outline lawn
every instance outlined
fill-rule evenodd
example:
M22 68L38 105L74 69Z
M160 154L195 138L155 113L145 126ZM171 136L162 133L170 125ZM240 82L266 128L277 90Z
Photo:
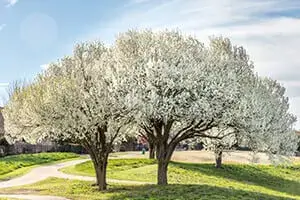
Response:
M19 155L9 156L2 158L0 158L0 180L5 180L9 179L13 177L19 176L29 171L32 167L43 164L56 162L57 161L65 160L79 157L79 155L72 153L40 153L36 154L25 154Z
M280 197L280 195L274 195L256 191L249 191L232 187L216 186L205 184L174 184L166 186L147 185L141 186L125 186L115 184L109 185L109 190L105 192L98 192L96 188L91 186L91 182L61 179L55 178L51 178L32 185L17 188L3 189L0 193L33 193L43 195L52 195L63 196L73 200L141 200L186 200L190 199L207 200L291 200L296 198L288 197Z
M134 170L138 170L144 168L142 167L146 167L154 165L158 162L155 161L157 160L132 158L133 159L110 159L109 162L107 171L108 175L110 178L117 177L118 179L129 180L135 180L135 178L133 179L129 178L131 177L126 177L120 178L119 176L120 172L124 172ZM79 175L88 176L95 176L95 172L91 161L89 161L84 163L62 169L60 170L66 173ZM144 179L142 178L138 179L138 177L136 180L142 181Z
M169 169L169 182L174 185L163 188L164 193L172 195L176 191L180 189L183 193L174 199L193 199L192 196L197 194L205 196L209 195L209 199L214 198L210 195L221 195L221 197L213 197L216 199L228 198L227 193L231 190L237 196L241 195L240 199L248 199L255 194L276 196L279 197L286 197L300 199L300 164L287 167L266 165L253 165L227 164L223 166L223 169L215 169L212 164L201 164L189 163L171 162ZM147 182L156 182L156 170L157 168L156 161L145 159L115 159L109 161L108 170L108 178L127 180L131 180ZM68 168L63 169L64 172L90 176L94 176L94 172L91 161ZM142 195L151 194L156 187L152 190L148 185L140 189L136 187L130 193L135 194L140 193L144 190L149 191ZM189 188L194 188L195 193L189 191ZM266 197L257 199L269 199ZM202 188L209 188L209 190L205 190ZM156 197L152 199L161 199ZM191 194L183 194L187 192ZM193 195L191 196L183 196L185 195ZM275 197L270 198L275 200Z
M148 199L153 200L166 200L170 199L181 200L195 199L204 200L256 200L289 200L296 199L300 200L300 164L295 164L289 167L264 165L225 164L222 169L218 169L214 168L213 164L203 164L175 162L171 162L169 166L169 179L170 185L166 186L156 186L155 184L139 185L123 185L109 182L109 190L104 192L99 192L96 187L92 186L92 182L52 178L30 185L12 188L1 189L0 193L9 193L49 195L54 195L66 197L75 200L83 200L87 199L92 200L119 200L123 199L144 200ZM136 159L110 159L108 167L108 178L124 180L132 180L152 183L156 182L157 164L156 160L134 158ZM89 161L78 165L62 169L63 172L83 175L94 176L93 163Z

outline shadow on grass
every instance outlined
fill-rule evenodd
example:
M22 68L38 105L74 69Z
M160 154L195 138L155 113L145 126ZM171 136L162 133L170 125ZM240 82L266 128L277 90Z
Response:
M148 199L155 200L174 200L172 199L181 200L191 200L189 199L198 200L228 200L226 199L235 200L291 200L294 198L288 198L275 196L254 192L233 189L229 188L215 187L207 185L172 185L164 186L149 185L145 186L141 186L117 188L112 189L108 192L113 192L117 194L110 197L111 200L121 200L125 199L136 200L144 200Z
M286 179L277 175L275 175L278 170L283 169L282 167L264 166L239 165L231 164L224 164L221 169L217 169L211 164L200 164L188 163L172 162L171 165L187 170L191 170L192 171L197 172L211 176L227 178L248 184L253 184L265 187L274 190L286 193L292 195L300 195L300 182L295 181ZM300 166L289 167L290 172L296 171L295 172L300 170ZM275 169L276 171L271 172Z
M295 200L292 198L287 198L258 192L248 191L226 187L227 188L207 185L191 184L184 185L180 184L174 184L165 186L149 185L140 186L134 185L125 185L113 184L109 185L108 190L103 192L98 191L96 187L91 186L92 182L84 181L53 178L49 178L34 184L25 186L0 190L0 193L11 194L32 194L55 195L76 200L81 200L85 199L92 200L108 199L113 200Z

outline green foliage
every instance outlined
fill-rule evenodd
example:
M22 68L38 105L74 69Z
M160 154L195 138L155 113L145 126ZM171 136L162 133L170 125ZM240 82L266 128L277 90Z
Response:
M25 173L27 168L36 165L53 162L61 160L79 157L79 155L72 153L39 153L37 154L23 154L19 155L9 156L2 158L0 158L0 180L2 179L6 179L7 177L6 175L10 173L14 173L15 175L19 175ZM18 172L14 171L17 170Z

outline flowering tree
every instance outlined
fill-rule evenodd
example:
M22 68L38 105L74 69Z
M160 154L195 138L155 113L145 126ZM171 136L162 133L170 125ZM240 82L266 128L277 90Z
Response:
M201 143L202 142L206 149L213 151L215 155L215 167L217 168L221 168L222 164L223 151L232 149L238 142L238 137L239 135L231 128L226 128L226 127L222 129L215 127L208 131L209 133L207 134L215 136L217 138L200 138ZM198 142L200 141L196 138L196 141ZM192 142L195 141L195 139L194 138Z
M77 46L74 51L74 55L63 59L56 63L51 64L48 70L39 76L36 81L29 85L15 90L8 104L5 108L5 113L7 133L12 138L24 138L28 141L35 141L47 138L54 140L65 140L80 144L88 150L95 168L98 186L101 191L106 189L106 169L109 152L111 152L114 144L122 140L129 132L127 128L131 118L127 117L130 110L130 100L123 91L119 90L119 86L121 79L112 79L112 67L113 63L110 59L110 50L106 48L100 43L95 42L93 43L84 43Z
M294 126L296 119L289 111L289 106L288 99L285 95L285 88L275 81L270 79L256 77L251 84L248 84L247 91L241 100L241 104L232 116L237 118L233 122L233 124L228 124L227 127L219 128L215 127L208 131L208 135L213 135L219 138L194 138L188 142L193 143L201 141L207 149L214 151L216 162L216 167L220 169L222 162L222 154L224 150L232 149L235 144L242 144L248 146L254 151L262 151L268 153L273 161L284 156L290 156L294 154L296 150L297 139L295 133Z
M294 155L298 141L294 127L297 118L289 112L289 104L288 97L285 96L285 88L276 81L266 78L256 77L255 81L248 87L248 91L241 100L241 103L236 112L236 119L233 124L232 124L235 128L243 137L243 142L246 142L250 148L256 151L263 151L269 153L270 156L279 156L283 155L288 156Z
M221 124L224 125L232 123L232 112L238 105L243 92L243 88L253 76L252 66L243 48L233 47L228 39L218 38L212 39L210 44L207 48L194 37L184 36L178 32L166 31L155 33L151 31L130 31L118 37L114 50L119 64L117 72L129 80L128 83L134 86L131 92L132 97L135 101L136 110L135 117L139 126L150 126L151 130L149 133L156 142L156 151L158 162L158 184L167 184L167 168L173 152L177 144L186 139L196 137L194 136L215 138L215 136L207 134L206 131Z

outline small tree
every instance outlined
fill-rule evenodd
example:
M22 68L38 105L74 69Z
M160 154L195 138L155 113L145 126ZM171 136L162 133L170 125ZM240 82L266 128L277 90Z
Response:
M63 141L64 140L79 144L86 148L90 155L94 165L99 190L104 190L107 188L106 179L106 171L108 156L112 149L114 144L120 142L128 132L127 127L130 121L128 117L130 102L126 103L127 107L125 108L125 101L130 101L124 92L119 89L120 79L114 79L110 51L101 44L97 42L85 43L76 46L73 56L65 58L56 63L53 63L46 72L38 76L34 82L28 86L15 89L4 112L6 120L7 134L13 138L24 138L28 141L34 142L46 138Z
M285 95L285 88L283 87L275 81L270 79L257 77L253 85L249 85L248 91L241 101L242 103L240 108L236 112L238 117L230 127L239 127L237 130L226 127L222 130L218 129L212 129L210 134L221 137L221 139L212 139L206 138L202 140L207 148L215 152L216 162L216 167L220 169L222 162L222 154L225 149L230 149L238 142L242 142L254 151L263 151L269 154L271 159L274 160L281 156L290 156L294 154L296 150L296 146L297 141L295 133L293 129L296 119L289 111L289 106L288 99ZM237 134L237 131L242 131L242 134Z
M209 138L200 138L200 141L204 143L205 148L214 152L215 158L215 167L217 168L221 168L222 164L222 159L223 155L223 151L232 149L235 144L237 144L238 140L237 135L233 129L227 128L220 129L220 128L215 127L208 131L209 135L213 135L217 138L213 139Z
M263 151L269 153L272 159L276 154L277 157L294 155L296 150L297 138L294 128L296 117L289 112L289 99L285 95L285 88L276 81L266 78L262 78L256 77L256 80L248 88L249 92L244 94L246 95L242 98L240 106L236 112L236 119L234 122L233 126L235 126L236 130L242 132L243 136L243 142L246 142L251 149L255 151Z

